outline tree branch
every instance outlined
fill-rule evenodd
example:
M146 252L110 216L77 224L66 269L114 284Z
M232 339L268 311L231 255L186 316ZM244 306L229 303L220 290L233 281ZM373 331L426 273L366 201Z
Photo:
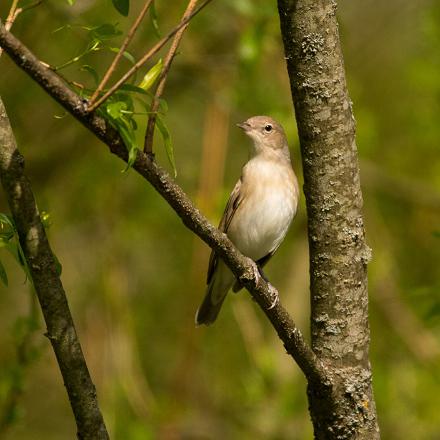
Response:
M205 2L184 20L183 20L163 38L157 43L127 72L105 93L94 103L89 106L89 112L93 111L97 108L114 93L136 72L162 48L178 31L188 24L190 20L198 14L206 5L213 0L205 0Z
M145 154L151 154L153 145L154 131L156 119L156 112L158 111L160 102L159 99L163 93L168 73L177 50L184 33L189 23L186 23L176 34L165 59L163 68L150 109L151 114L148 118L147 128L145 133L144 150ZM197 0L190 0L181 21L185 21L195 8Z
M287 352L292 356L310 382L322 384L327 387L331 385L324 368L319 360L307 344L287 312L280 303L271 309L272 298L268 284L260 277L255 276L255 264L237 250L227 236L214 227L195 207L187 195L153 159L140 151L133 166L138 173L148 180L176 212L185 225L217 252L241 283L246 287L270 321L281 339ZM128 158L128 153L119 134L101 118L94 113L88 111L82 99L68 88L56 74L46 67L17 39L0 24L0 44L16 64L30 76L51 96L109 147L110 151L126 162Z
M0 97L0 177L16 226L22 248L31 274L33 283L42 309L47 328L46 335L51 343L59 365L75 417L78 431L78 438L82 440L109 439L102 415L99 408L95 388L92 382L75 328L63 287L58 275L53 255L43 227L29 181L24 173L24 158L19 152L3 103Z
M136 19L129 31L122 45L114 59L97 88L91 97L89 101L90 105L94 105L93 104L107 83L128 46L145 15L150 7L153 0L147 0L143 8Z

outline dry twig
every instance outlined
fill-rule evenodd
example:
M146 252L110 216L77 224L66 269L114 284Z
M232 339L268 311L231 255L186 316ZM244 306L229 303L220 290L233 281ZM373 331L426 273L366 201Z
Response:
M190 20L200 12L206 5L213 0L206 0L203 4L172 30L155 45L119 80L105 93L98 100L88 107L88 111L91 112L95 110L124 84L132 75L158 52L178 31L188 24Z
M147 0L143 8L130 29L121 47L97 88L91 97L89 102L91 107L95 101L104 88L115 69L117 65L124 53L132 39L135 33L152 3L154 0Z
M22 10L17 8L19 0L13 0L7 18L5 22L5 28L9 31L18 15L19 15L21 11ZM0 47L0 57L2 54L3 50L4 49Z
M159 99L163 93L168 73L180 42L189 23L187 22L176 34L166 57L159 81L150 109L151 114L148 119L147 127L145 135L144 148L144 152L148 154L152 153L153 140L154 136L154 130L156 119L156 113L159 107L160 102ZM190 0L182 18L181 22L185 21L188 16L192 13L197 3L197 0Z

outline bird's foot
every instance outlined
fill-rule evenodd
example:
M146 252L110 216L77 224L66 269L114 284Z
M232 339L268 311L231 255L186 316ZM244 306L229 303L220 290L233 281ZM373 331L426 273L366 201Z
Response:
M261 276L261 274L258 266L255 262L251 260L252 262L252 266L253 274L256 280L257 285Z
M257 285L261 277L262 278L267 282L269 293L269 295L272 301L271 304L268 309L270 310L276 306L279 302L279 295L277 289L270 284L262 272L261 268L253 261L251 260L253 274L256 280Z
M279 295L277 289L274 287L269 283L268 284L269 292L272 302L269 308L267 309L269 310L273 309L279 302Z
M260 264L256 263L258 268L259 273L264 280L268 283L269 283L269 281L267 277L263 271L263 270Z

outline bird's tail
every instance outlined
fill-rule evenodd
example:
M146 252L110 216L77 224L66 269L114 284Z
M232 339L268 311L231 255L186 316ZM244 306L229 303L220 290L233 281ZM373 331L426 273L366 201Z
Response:
M196 314L195 321L196 325L202 325L200 324L210 325L215 321L217 317L228 292L234 280L232 273L225 267L218 267L211 280L211 281L207 287L204 299ZM220 262L219 266L223 266L223 262Z
M201 324L209 325L213 323L216 319L218 315L224 300L226 298L226 294L217 302L215 302L212 292L214 284L215 283L211 283L208 287L203 301L197 311L195 319L196 325L203 325Z

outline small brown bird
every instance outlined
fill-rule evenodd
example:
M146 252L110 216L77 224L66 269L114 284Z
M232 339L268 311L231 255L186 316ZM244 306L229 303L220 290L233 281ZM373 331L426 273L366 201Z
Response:
M249 160L243 168L241 176L229 198L219 227L242 253L255 261L263 277L262 269L281 244L296 213L299 195L298 182L292 168L287 140L282 126L270 117L264 116L255 116L238 125L253 141L253 148ZM242 287L224 262L213 251L210 256L207 279L207 290L203 301L196 314L196 324L212 324L216 319L226 295L232 286L235 293Z

